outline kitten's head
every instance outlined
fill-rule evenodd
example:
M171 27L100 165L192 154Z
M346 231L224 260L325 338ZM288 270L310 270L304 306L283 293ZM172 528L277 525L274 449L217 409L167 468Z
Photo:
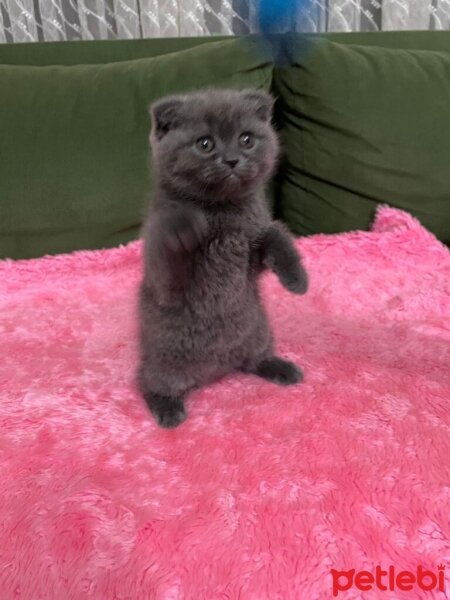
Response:
M247 196L265 183L272 173L278 156L279 147L276 135L271 125L273 98L264 92L256 90L208 90L201 92L163 98L151 107L152 120L151 143L155 169L160 181L183 194L218 202Z

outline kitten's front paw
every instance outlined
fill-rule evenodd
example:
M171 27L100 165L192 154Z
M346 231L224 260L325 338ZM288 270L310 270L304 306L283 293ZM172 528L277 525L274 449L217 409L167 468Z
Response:
M192 252L203 242L208 232L208 223L205 216L201 212L187 211L178 211L172 215L165 221L163 230L161 234L163 237L162 241L164 245L170 252L175 254Z

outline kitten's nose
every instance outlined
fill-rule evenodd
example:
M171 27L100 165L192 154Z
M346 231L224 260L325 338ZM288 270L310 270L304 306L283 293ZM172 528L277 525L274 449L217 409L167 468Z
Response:
M224 161L229 167L233 169L237 164L239 161L239 159L234 159L234 158L232 159L224 159Z

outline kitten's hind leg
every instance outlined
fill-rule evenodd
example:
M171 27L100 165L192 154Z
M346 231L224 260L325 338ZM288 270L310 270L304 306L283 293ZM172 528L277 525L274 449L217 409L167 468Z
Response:
M242 372L254 374L262 378L280 385L289 385L298 383L303 380L303 374L300 368L293 363L276 356L273 352L273 346L272 337L267 319L262 309L259 315L259 321L254 333L247 342L246 347L246 358L240 366Z
M181 424L187 417L182 394L181 396L175 396L163 395L146 390L143 394L144 399L159 425L164 428L174 428Z
M303 380L303 374L300 368L293 363L276 356L271 356L266 358L251 368L242 369L246 372L250 372L262 378L280 385L290 385L298 383Z
M175 428L186 420L187 415L184 404L184 400L188 392L193 386L193 382L188 380L185 374L169 369L164 370L161 365L154 364L150 369L150 358L144 356L138 369L136 381L138 389L159 426L166 428Z

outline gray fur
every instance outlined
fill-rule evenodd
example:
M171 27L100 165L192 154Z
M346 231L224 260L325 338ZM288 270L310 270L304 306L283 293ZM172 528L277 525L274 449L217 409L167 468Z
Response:
M301 379L301 372L295 365L274 356L272 337L259 294L258 277L265 268L273 269L285 287L295 293L304 293L307 288L307 277L291 238L284 225L271 221L263 191L264 185L273 172L278 155L278 140L270 123L273 100L268 94L256 90L232 91L207 90L203 92L165 98L152 107L151 144L157 185L143 230L145 262L145 271L140 294L141 352L139 383L144 398L161 426L174 427L185 419L184 398L187 392L235 370L253 373L282 384L295 383ZM216 147L203 139L210 135ZM240 138L246 131L252 135Z

